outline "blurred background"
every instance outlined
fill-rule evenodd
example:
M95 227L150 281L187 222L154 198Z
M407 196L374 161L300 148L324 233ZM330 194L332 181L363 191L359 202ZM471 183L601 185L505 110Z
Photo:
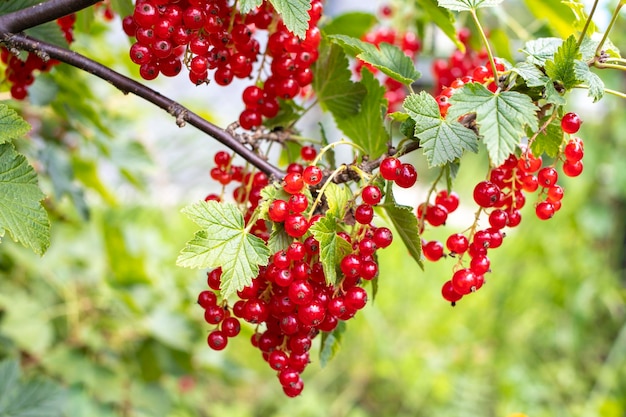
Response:
M208 330L195 297L206 287L206 273L175 267L178 252L196 229L180 212L181 208L213 191L209 173L218 144L190 128L178 129L168 116L135 97L126 96L78 71L61 66L38 80L31 93L32 103L21 108L35 129L32 140L18 145L41 163L42 188L53 197L45 203L53 219L51 248L42 259L5 238L0 247L0 359L19 358L25 378L43 378L63 387L64 416L115 416L344 416L505 417L520 411L531 417L589 416L626 417L626 136L625 100L609 96L599 104L592 104L584 92L568 97L568 110L578 112L584 121L580 134L585 143L585 169L581 177L559 180L566 190L562 208L549 222L536 219L531 203L523 210L523 225L509 232L501 248L490 253L492 270L484 289L452 307L440 297L440 287L450 276L454 260L426 264L424 272L409 258L399 240L380 254L380 288L374 301L349 322L338 353L323 369L315 354L304 375L305 389L300 398L286 398L273 372L249 342L253 329L247 326L224 352L212 352L205 343ZM242 84L216 93L211 87L192 87L184 77L157 80L153 87L225 127L237 111ZM90 38L77 32L75 48L127 74L138 75L127 57L129 44L118 18L109 24L93 23ZM454 187L466 209L451 215L447 228L427 231L426 239L442 239L469 226L463 212L472 212L471 191L486 162L483 151L464 162ZM412 204L424 200L431 175L424 160L415 157L421 185L402 197ZM376 12L381 2L328 1L327 11L337 13L355 9ZM626 92L625 74L602 73L608 88ZM622 18L610 37L616 45L626 45L626 19ZM450 47L443 41L430 51L445 57ZM600 2L603 15L617 2ZM425 73L429 65L417 60Z

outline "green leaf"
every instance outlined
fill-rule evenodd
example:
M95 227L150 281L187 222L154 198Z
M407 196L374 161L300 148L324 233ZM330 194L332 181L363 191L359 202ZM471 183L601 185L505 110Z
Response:
M202 228L181 252L177 260L177 265L192 268L222 268L221 286L222 296L226 298L251 283L253 278L257 276L259 271L259 265L267 265L270 252L263 240L251 234L246 231L243 216L235 204L202 201L186 207L182 210L189 218Z
M454 16L449 10L439 6L437 0L417 0L417 4L422 11L429 17L428 21L434 23L453 43L454 41L456 47L463 52L465 51L465 45L458 39Z
M28 35L36 39L44 40L49 43L62 47L67 47L68 45L67 41L64 36L59 26L56 22L49 22L23 31Z
M551 81L537 66L531 63L527 62L521 62L511 69L514 72L521 76L525 81L527 86L531 88L534 87L540 87L544 86Z
M0 391L0 417L54 417L62 415L65 398L63 389L57 385L49 381L41 380L32 380L24 382L18 380L20 372L17 361L7 361L0 362L0 388L4 388Z
M561 3L566 6L571 10L575 17L573 25L576 30L580 32L582 31L588 19L588 15L585 11L585 4L577 0L561 0ZM598 31L597 27L592 20L587 27L588 33L594 33Z
M383 42L377 47L371 44L349 36L341 35L334 35L329 38L338 43L348 51L355 53L357 58L373 66L390 77L406 85L410 85L416 80L421 77L421 73L415 69L415 65L412 59L396 46Z
M344 218L348 209L348 204L352 196L352 195L348 187L339 185L334 183L329 183L324 193L328 207L328 214L340 219Z
M554 56L558 49L563 44L563 40L559 38L553 38L542 38L531 40L525 43L524 47L521 51L527 55L527 62L541 67L544 66L546 61Z
M416 261L419 266L423 269L422 253L421 246L421 240L418 231L418 225L416 216L412 207L397 205L392 190L392 183L388 182L384 203L379 206L384 209L390 220L394 226L396 232L400 237L412 258Z
M554 84L551 80L546 83L545 88L545 98L547 102L559 106L565 105L566 101L562 94L557 91Z
M486 7L494 7L500 4L504 0L438 0L439 7L440 6L450 10L459 11L468 11Z
M259 7L263 2L263 0L240 0L238 3L240 10L242 14L246 14L257 7Z
M377 18L373 15L369 13L357 12L348 12L340 15L334 18L322 28L325 35L335 35L340 34L356 38L360 38L368 32L374 25L377 21Z
M430 167L444 165L461 157L465 150L478 152L478 139L475 133L462 125L455 119L450 121L441 118L439 108L435 99L429 94L423 91L418 94L411 94L404 100L403 107L415 122L415 134L420 140L420 145L423 149Z
M535 131L538 127L536 112L538 109L527 95L512 91L507 91L494 94L482 85L475 83L469 83L449 98L452 104L448 111L447 118L453 120L465 114L476 113L476 121L488 151L492 166L498 166L513 152L521 137L525 134L524 126L528 126Z
M367 92L365 87L362 84L351 81L352 74L349 68L349 62L342 48L335 44L329 43L324 40L320 46L319 57L313 67L314 79L313 84L313 88L322 107L330 111L336 120L342 119L358 114L360 106Z
M572 14L570 9L560 0L524 0L525 5L535 17L537 19L546 23L545 25L546 29L559 36L564 38L570 35L574 32L574 28L572 24Z
M24 156L17 153L11 144L1 144L0 149L0 237L4 236L4 230L8 230L14 241L20 242L25 246L32 248L35 253L42 255L48 248L50 241L50 225L47 213L40 202L45 196L38 187L37 175Z
M347 327L344 321L340 321L335 329L331 332L326 332L322 333L321 340L321 346L319 356L320 360L320 364L322 367L326 366L329 361L334 357L339 350L342 338L343 333L345 332Z
M339 225L336 218L327 214L312 225L309 230L319 243L320 251L320 260L322 264L327 284L336 284L337 278L336 267L344 256L352 252L351 244L337 235Z
M531 145L531 149L534 155L540 155L543 153L554 159L558 156L563 139L564 134L559 121L554 121L547 127L545 131L539 134ZM531 132L531 134L535 132Z
M275 9L282 17L286 27L299 38L304 39L307 30L310 17L308 11L311 7L310 0L269 0Z
M10 1L6 1L0 2L0 15L2 15L29 7L33 6L37 4L41 3L41 0L14 0Z
M17 114L14 110L3 104L0 104L0 144L10 141L16 138L21 137L30 131L31 127L24 119Z
M597 33L593 33L591 37L586 35L581 44L580 49L583 61L589 61L595 57L597 48L602 38L601 34ZM603 45L602 50L611 57L617 58L621 57L619 49L615 46L611 40L607 38L604 41Z
M336 119L337 126L351 139L358 145L362 147L371 159L375 159L382 155L387 149L387 143L389 139L388 133L384 125L384 114L387 101L384 97L385 89L373 75L367 70L362 71L362 79L361 84L366 87L367 93L361 104L360 112L357 115L341 119Z
M280 106L278 114L272 118L264 120L263 124L269 129L274 129L278 127L286 127L291 125L300 119L301 115L304 110L304 108L300 106L293 100L286 100L278 99L279 105Z
M554 55L553 60L546 61L545 66L546 73L552 80L561 83L565 89L570 89L577 85L577 80L574 74L574 69L575 61L581 58L581 55L578 48L577 42L574 36L570 36L558 49Z
M587 84L589 88L589 92L588 95L593 98L593 101L596 102L602 98L604 94L604 90L605 86L604 83L600 77L592 71L586 63L580 60L575 60L574 70L575 78L579 81Z
M293 240L286 232L283 224L276 223L272 223L272 230L267 244L271 254L279 251L287 249Z

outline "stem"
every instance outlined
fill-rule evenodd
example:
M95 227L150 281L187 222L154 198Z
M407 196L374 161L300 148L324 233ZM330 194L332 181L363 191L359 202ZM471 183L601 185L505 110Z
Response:
M432 184L432 185L428 191L425 202L425 205L420 217L418 219L418 231L423 229L429 203L432 195L436 189L437 185L443 176L445 171L445 167L442 167L438 176Z
M605 93L613 95L619 97L623 99L626 99L626 93L621 92L614 90L605 88L604 91ZM584 84L581 84L573 88L582 88L589 89L589 86L588 86Z
M149 102L166 111L176 118L177 124L181 127L188 123L225 145L263 172L276 179L280 179L284 176L283 172L240 142L232 135L225 130L209 122L172 99L164 96L148 87L80 54L21 34L17 34L9 37L6 42L9 46L35 53L45 53L50 57L85 71L108 82L126 94L131 93Z
M536 139L540 133L544 132L551 123L556 119L557 115L558 115L556 111L555 110L550 117L528 140L527 151L529 151L530 150L533 143Z
M598 0L595 0L590 13L588 16L584 26L577 43L579 49L583 41L589 26L592 22L592 18L596 10L598 2Z
M333 142L327 145L321 149L316 157L311 163L311 165L317 165L325 153L329 150L334 148L338 145L351 145L351 146L360 150L364 153L366 153L364 149L358 145L352 142L348 141L342 139L342 140L335 142Z
M320 190L318 195L311 208L308 220L309 222L313 216L316 209L319 204L320 203L325 191L329 184L333 182L334 177L340 173L348 168L346 165L342 165L334 171L328 178Z
M479 20L475 9L471 9L470 12L475 23L479 31L480 36L483 43L487 51L487 52L494 77L494 82L498 85L498 74L493 54L489 43L487 37L481 24Z
M593 65L594 66L599 69L614 69L624 71L626 71L626 66L624 65L612 64L608 64L595 61Z
M0 16L0 32L5 36L9 33L16 33L57 19L89 7L103 0L50 0L30 7Z
M610 22L596 50L595 54L596 56L600 54L603 46L608 37L608 35L610 32L619 15L620 10L622 6L626 5L626 0L621 0L618 4L613 14Z

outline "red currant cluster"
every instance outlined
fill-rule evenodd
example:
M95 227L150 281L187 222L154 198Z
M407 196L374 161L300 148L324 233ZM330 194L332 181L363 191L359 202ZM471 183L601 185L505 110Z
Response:
M275 370L286 395L293 397L300 394L304 386L301 374L310 362L309 351L315 337L321 332L332 332L340 321L348 320L366 305L368 296L362 284L377 277L378 267L375 256L377 250L388 247L394 239L389 228L373 226L374 208L382 199L382 191L375 185L367 184L360 191L360 203L354 198L351 211L356 222L349 233L343 230L337 231L337 239L344 239L351 250L343 256L338 266L339 275L334 283L328 283L320 257L320 244L308 229L323 216L321 208L311 206L309 198L323 179L324 173L319 166L292 163L275 198L267 204L267 226L256 225L251 232L267 240L268 227L284 229L290 240L288 247L273 254L268 265L262 268L250 285L237 292L238 299L230 309L228 300L218 300L221 272L220 268L210 271L207 276L208 289L198 295L198 302L204 309L206 322L215 328L208 335L207 343L213 350L225 349L229 338L240 334L240 319L257 327L251 342L258 349L271 368ZM214 159L217 166L211 172L211 177L224 185L234 180L253 184L243 190L234 192L234 199L250 208L258 206L259 195L255 190L267 184L266 176L260 181L256 174L246 180L251 174L231 164L230 156L224 152L218 152ZM314 147L303 146L300 153L303 160L312 161L316 155ZM220 196L210 195L206 199L219 200ZM245 199L241 197L247 189L251 190ZM246 223L251 218L246 215Z
M472 76L477 82L481 82L488 78L487 69L483 64L487 59L487 52L483 50L479 52L474 51L469 45L470 34L470 29L464 28L459 31L458 36L459 40L465 45L465 52L456 49L447 60L443 59L437 59L433 61L432 68L433 74L436 82L435 91L437 93L441 92L446 86L451 86L455 80L468 76ZM464 80L465 83L470 82Z
M133 14L122 21L126 35L137 37L130 49L131 60L140 66L140 75L147 80L155 79L160 73L166 76L175 76L181 71L183 63L189 68L189 77L192 83L198 85L209 82L209 71L213 71L212 77L216 84L223 86L229 85L235 78L251 78L253 67L261 55L261 45L254 35L257 30L269 30L269 37L259 73L264 70L263 66L271 61L270 68L271 75L265 80L262 87L255 85L248 87L243 94L243 101L246 107L238 119L243 129L250 129L261 125L263 117L270 118L276 116L279 110L279 99L292 99L298 95L302 88L311 84L313 77L310 67L317 59L321 34L316 26L322 14L322 0L314 0L309 11L309 28L303 40L290 33L269 2L265 2L248 15L243 15L227 0L138 0Z
M22 61L19 57L12 54L4 47L0 47L0 58L3 63L6 64L5 75L6 80L12 84L10 90L12 98L19 100L25 99L28 94L28 87L35 82L34 71L46 72L59 63L58 61L50 59L45 61L34 53L28 53L26 60ZM77 17L73 14L57 19L57 23L61 29L68 43L73 42L73 29L76 18Z
M518 157L512 154L501 166L491 170L489 180L478 182L473 191L473 199L480 208L475 222L466 233L456 233L449 236L445 244L450 256L458 259L452 278L443 285L442 296L453 304L464 296L481 288L484 283L484 274L490 271L490 261L487 255L488 250L500 247L505 236L503 228L519 226L522 218L520 212L526 202L526 193L533 193L539 191L535 212L536 216L542 220L550 219L561 207L564 191L557 183L558 173L554 165L543 166L542 158L533 155L529 148ZM444 225L449 212L454 211L459 203L457 194L442 191L437 194L434 205L424 203L417 208L421 226L426 222L433 226ZM568 176L578 176L582 170L583 144L580 138L568 139L558 160L563 159L563 172ZM431 261L437 261L445 256L443 243L437 241L423 242L422 250L425 258ZM579 117L573 113L567 113L560 122L565 134L577 133L581 123ZM478 218L482 211L488 214L489 228L478 229ZM469 265L463 263L463 258L466 253L470 256Z
M364 35L362 40L369 43L377 46L384 42L398 47L408 56L412 59L415 60L421 48L421 42L415 33L411 31L407 31L399 32L388 26L380 26ZM364 65L373 73L378 75L381 81L386 88L385 97L388 101L388 112L393 112L399 110L408 92L405 86L401 83L381 73L374 67L362 61L358 60L355 69L355 73L359 76ZM388 6L381 9L382 16L388 18L392 16L391 10Z

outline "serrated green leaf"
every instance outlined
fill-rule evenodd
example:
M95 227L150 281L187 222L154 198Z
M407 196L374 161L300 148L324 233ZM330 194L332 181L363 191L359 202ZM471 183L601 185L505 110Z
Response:
M387 102L384 97L385 89L373 75L367 70L362 71L362 79L361 84L366 88L367 94L363 100L358 114L350 117L336 120L338 127L351 139L358 145L362 147L371 159L375 159L382 155L387 149L387 143L389 139L389 135L384 125L384 119L385 107Z
M590 36L585 36L581 44L580 49L583 61L589 61L595 57L597 48L599 44L602 39L602 35L599 33L594 33ZM602 50L611 57L617 58L621 57L619 49L613 43L609 38L604 39Z
M221 291L224 298L228 297L252 282L253 278L258 274L260 265L267 265L270 253L263 240L251 234L246 231L243 216L236 205L228 203L220 203L213 201L202 201L186 207L182 210L189 218L202 228L181 252L177 260L177 265L192 268L222 268Z
M376 46L356 38L344 35L333 35L328 38L339 44L349 52L355 54L357 58L371 65L395 80L406 85L409 85L422 76L421 73L415 69L415 65L412 59L396 46L384 42Z
M343 186L333 183L329 183L324 192L324 197L326 198L326 202L328 206L328 213L333 216L339 219L343 219L345 216L348 209L348 203L352 197L352 195L348 187Z
M241 12L242 14L246 14L257 7L259 7L263 2L263 0L239 0L238 4Z
M334 118L337 120L356 115L367 92L365 87L362 84L351 81L352 74L349 68L349 62L344 52L340 46L322 40L319 52L319 57L313 67L314 79L313 84L313 88L322 107L330 111Z
M65 399L63 389L59 386L49 381L41 380L19 381L20 373L19 364L13 360L6 360L0 363L0 417L52 417L61 416Z
M550 157L554 158L558 156L563 139L564 134L559 122L555 121L548 126L545 131L539 134L531 145L531 149L534 155L540 155L544 153Z
M454 15L448 10L439 6L437 0L417 0L418 8L427 14L429 22L435 23L438 28L454 43L457 48L463 52L465 52L465 45L458 39Z
M524 48L520 51L528 55L526 62L542 67L548 59L552 58L564 41L559 38L547 37L549 38L541 38L532 40L525 43Z
M336 284L337 280L337 276L336 267L344 256L352 252L351 244L337 235L339 225L336 218L327 214L312 225L309 230L318 242L320 249L320 260L322 264L327 284Z
M605 86L604 83L600 77L592 71L586 63L578 59L575 63L574 70L575 78L579 81L588 85L589 89L588 95L593 98L593 101L596 102L602 98L604 94L604 90Z
M320 364L322 367L326 366L329 361L334 357L339 350L343 333L344 333L347 327L344 321L340 321L335 329L331 332L326 332L322 333L321 340L321 344L319 356L320 360Z
M23 31L28 35L36 39L44 40L49 43L62 47L67 47L68 45L67 41L64 36L59 26L56 22L49 22Z
M35 253L42 255L47 249L50 243L50 225L47 213L40 202L45 196L38 187L37 175L24 156L17 153L11 144L5 143L0 146L0 237L4 236L4 231L8 230L14 240L21 243L25 246L32 248Z
M406 138L412 139L415 140L416 138L416 124L415 120L407 116L409 114L401 113L404 114L408 117L406 120L401 123L399 130L402 135Z
M566 101L562 94L557 91L553 83L550 79L545 86L544 97L547 102L559 106L565 105Z
M500 4L504 0L438 0L439 7L440 6L450 10L459 11L464 11L475 10L479 8L494 7Z
M329 35L333 35L340 34L356 38L360 38L368 32L377 21L377 18L373 15L369 13L359 12L348 12L340 15L334 18L322 28L324 34Z
M577 80L574 74L574 69L575 61L581 58L576 39L574 36L570 36L558 49L554 55L553 60L546 61L545 66L546 73L553 81L558 82L566 89L570 89L577 85Z
M275 253L287 249L293 240L286 232L283 224L276 223L272 223L272 229L267 245L271 253Z
M33 6L37 4L41 3L41 0L13 0L7 1L0 2L0 15L2 15L29 7Z
M422 253L421 246L421 240L418 231L418 225L416 215L411 207L397 205L392 190L391 182L389 182L387 188L384 203L378 206L384 209L387 215L394 226L396 232L400 237L412 258L416 261L419 266L423 269Z
M476 120L480 133L487 148L492 166L499 166L513 152L520 139L525 133L524 126L528 126L535 131L538 127L536 112L538 109L527 95L512 91L493 93L481 84L471 83L458 90L450 99L452 104L448 111L447 118L453 120L465 114L476 113Z
M478 139L475 133L455 120L446 120L441 118L439 108L435 99L429 94L423 91L418 94L411 94L404 100L403 107L415 122L415 136L420 139L420 145L423 149L430 167L444 165L461 157L465 150L478 152Z
M31 127L24 119L17 114L14 110L3 104L0 104L0 144L7 142L24 135L30 131Z
M281 15L287 29L303 40L307 30L310 17L308 11L311 7L310 0L270 0L270 2L278 13Z
M525 81L527 86L531 88L544 86L551 81L537 66L531 63L527 62L522 62L511 68L511 70L521 76Z
M413 60L400 49L396 46L383 42L379 46L375 51L366 51L356 56L360 59L370 64L391 78L408 86L421 77L421 73L416 69Z

